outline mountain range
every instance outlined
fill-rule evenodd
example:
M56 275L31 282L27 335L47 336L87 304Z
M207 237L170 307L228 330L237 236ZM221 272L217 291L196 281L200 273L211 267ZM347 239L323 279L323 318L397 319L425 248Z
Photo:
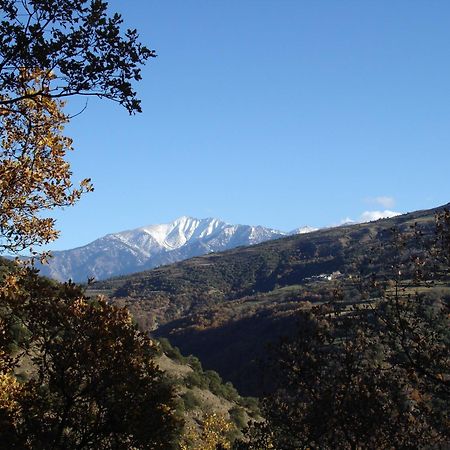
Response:
M61 251L54 251L48 264L38 266L42 275L61 281L71 279L77 282L85 282L90 276L99 280L149 269L209 253L222 251L242 246L247 246L295 234L307 233L316 230L310 226L302 227L288 233L260 226L240 225L232 225L215 218L200 219L183 216L169 223L147 226L131 230L106 235L82 247Z
M105 294L113 304L128 307L140 327L151 332L153 336L166 338L184 354L194 354L201 360L204 367L218 372L224 379L232 382L242 394L257 396L267 388L258 368L264 367L270 345L276 344L280 338L296 331L298 311L339 299L350 311L355 301L360 302L361 276L372 280L373 275L382 280L391 279L396 266L401 262L405 269L402 273L405 278L413 255L420 254L422 246L434 242L435 215L450 208L448 204L431 210L418 211L372 222L320 229L314 232L287 236L255 245L231 249L220 253L212 253L142 272L93 283L88 287L88 295ZM450 299L450 273L445 271L428 286L429 295Z

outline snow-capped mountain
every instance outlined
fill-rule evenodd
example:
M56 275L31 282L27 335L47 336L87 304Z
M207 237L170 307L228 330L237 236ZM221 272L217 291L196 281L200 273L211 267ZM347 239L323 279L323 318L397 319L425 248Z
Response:
M312 227L303 227L288 233L260 226L238 225L228 224L215 218L199 219L183 216L170 223L155 225L151 225L127 231L107 235L85 246L65 251L55 251L48 264L40 267L42 274L58 280L66 280L70 279L81 282L86 281L89 276L99 279L141 271L212 252L222 251L236 247L251 245L289 235L314 231Z

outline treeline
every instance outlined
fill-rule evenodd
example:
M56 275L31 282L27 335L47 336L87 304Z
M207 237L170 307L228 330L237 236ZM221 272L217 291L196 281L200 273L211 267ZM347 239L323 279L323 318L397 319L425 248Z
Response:
M415 224L408 233L399 233L391 243L390 249L399 251L403 254L386 261L385 269L381 274L369 273L359 279L359 297L367 301L364 305L355 303L350 306L342 303L342 293L338 290L328 304L322 305L300 313L297 331L293 336L287 337L274 346L270 370L276 375L277 388L262 401L262 410L265 420L249 427L245 439L234 444L234 449L253 449L270 448L291 450L313 448L333 449L426 448L444 449L450 445L449 411L450 399L450 297L447 291L429 291L432 284L444 281L445 286L449 287L450 265L450 210L446 210L436 215L436 227L431 240ZM424 243L422 247L412 247L411 240L417 238ZM414 275L406 281L403 275L405 270Z

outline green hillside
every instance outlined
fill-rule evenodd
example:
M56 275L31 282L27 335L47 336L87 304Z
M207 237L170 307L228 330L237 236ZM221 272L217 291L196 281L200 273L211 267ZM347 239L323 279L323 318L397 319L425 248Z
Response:
M332 299L335 287L345 285L343 302L351 303L355 297L351 291L357 288L350 280L359 274L381 273L390 270L385 261L396 261L398 249L392 244L395 231L409 231L416 223L426 239L433 226L435 213L442 208L420 211L370 223L325 229L308 234L293 236L257 245L196 258L149 271L96 283L92 287L92 293L103 293L119 304L127 305L141 326L152 331L157 337L166 337L184 353L198 356L206 368L217 370L225 380L231 380L244 395L255 395L264 390L266 381L259 376L258 365L263 364L268 343L289 332L296 324L296 311ZM411 238L407 244L406 259L416 244L411 230Z

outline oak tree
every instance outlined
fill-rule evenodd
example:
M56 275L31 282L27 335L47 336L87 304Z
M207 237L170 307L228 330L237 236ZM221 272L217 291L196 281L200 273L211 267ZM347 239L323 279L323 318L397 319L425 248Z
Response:
M20 73L19 79L24 98L16 102L14 110L4 110L1 117L0 136L0 249L6 249L10 251L19 251L34 245L44 244L56 238L58 234L54 228L54 222L51 218L43 217L41 212L74 204L83 193L93 189L88 179L82 181L78 189L72 186L70 167L65 158L67 153L72 147L72 140L61 133L69 119L62 111L63 105L61 100L43 96L33 98L25 97L35 92L49 92L51 80L40 69L29 70L23 69Z
M7 267L0 274L0 444L2 448L35 449L168 449L174 446L181 424L174 414L174 390L154 362L155 346L149 338L138 331L127 311L110 305L103 299L87 299L78 287L69 282L61 285L39 277L32 268ZM84 180L79 187L73 186L72 175L66 156L72 145L72 140L63 134L64 127L71 118L64 111L64 101L73 96L95 96L119 103L131 114L142 110L132 84L141 78L140 67L155 53L138 42L137 30L123 30L121 16L109 13L106 2L98 0L0 0L0 250L14 252L51 241L57 237L53 220L44 214L53 208L73 205L83 193L92 189L89 180Z
M63 112L64 100L74 96L106 98L121 105L131 114L141 111L140 103L133 88L133 82L141 80L141 66L156 53L139 43L137 30L132 29L124 30L121 15L108 13L108 3L100 0L0 0L0 251L18 252L33 245L45 244L56 238L58 234L50 217L45 217L45 211L74 204L82 193L92 189L89 180L84 180L78 188L73 186L70 167L66 157L67 151L72 148L72 140L62 134L70 117Z
M2 95L0 106L6 109L14 109L23 98L62 98L77 95L106 98L122 105L131 113L141 112L140 104L131 82L141 80L141 65L149 58L155 56L155 52L142 45L138 40L139 36L135 29L123 30L123 22L120 14L109 14L107 2L99 0L0 0L1 19L0 26L0 91ZM33 92L21 92L22 86L20 76L22 69L31 70L37 68L44 71L44 81L49 81L56 76L56 81L50 88L38 89Z
M71 283L58 284L39 277L35 271L29 270L18 275L7 277L0 290L0 303L1 307L0 334L5 338L1 341L0 353L11 355L0 370L0 417L1 443L8 448L35 449L84 449L99 448L130 449L174 449L182 423L175 414L175 394L172 386L157 366L154 360L157 350L155 343L138 330L127 310L110 305L103 299L90 300L84 297L79 287Z

